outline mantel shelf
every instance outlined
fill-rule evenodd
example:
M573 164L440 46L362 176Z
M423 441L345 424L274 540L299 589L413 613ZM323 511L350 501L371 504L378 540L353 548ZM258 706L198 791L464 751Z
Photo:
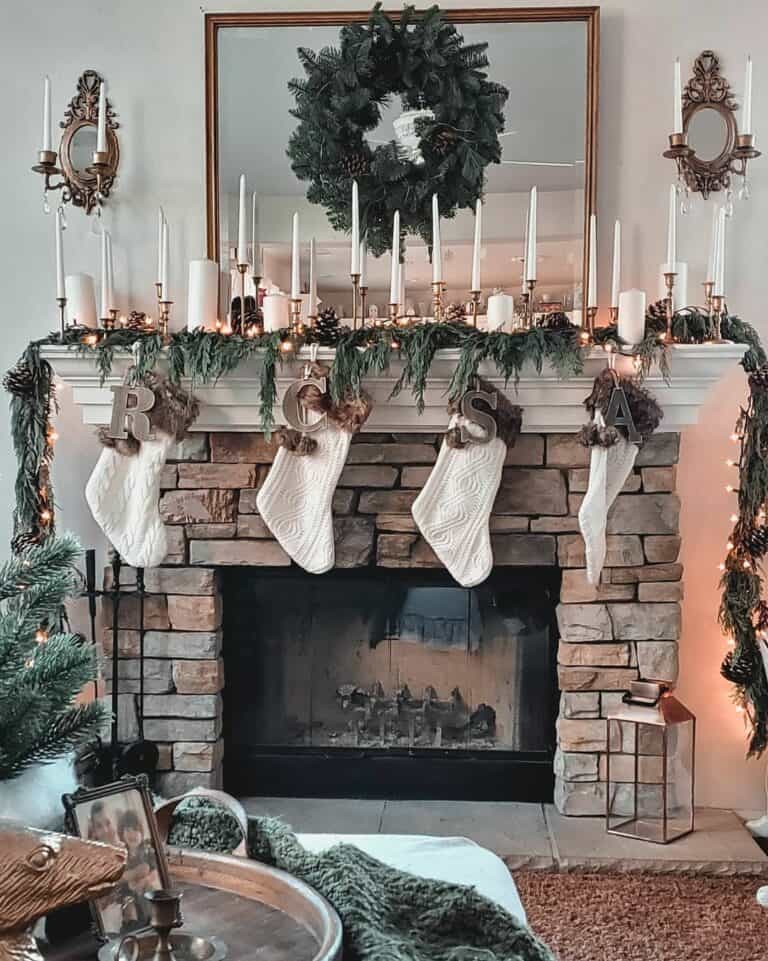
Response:
M589 394L594 378L607 363L607 354L598 348L588 353L582 375L561 380L549 365L539 375L534 368L524 368L516 390L514 383L505 386L492 364L481 365L480 373L524 408L523 431L538 433L578 431L585 421L584 398ZM644 382L657 398L664 411L663 430L678 430L697 421L699 409L713 385L738 363L747 348L742 344L708 344L696 345L673 345L669 352L671 379L667 384L656 368ZM376 402L365 431L412 433L446 428L446 390L459 357L459 350L439 350L432 365L423 414L418 414L411 392L406 389L395 398L389 398L402 366L395 358L388 372L366 379L365 386ZM193 431L252 431L261 429L259 376L261 360L258 352L215 384L197 387L194 392L202 406ZM131 361L129 354L115 354L112 373L103 384L92 361L62 346L46 346L41 353L51 363L59 379L72 388L74 401L83 408L83 422L91 426L109 423L112 397L110 386L120 384ZM288 385L301 375L302 365L310 356L306 347L278 368L277 385L279 401ZM334 355L333 348L320 348L317 359L330 362ZM617 369L632 362L628 359L617 357ZM279 402L275 408L277 424L282 422Z

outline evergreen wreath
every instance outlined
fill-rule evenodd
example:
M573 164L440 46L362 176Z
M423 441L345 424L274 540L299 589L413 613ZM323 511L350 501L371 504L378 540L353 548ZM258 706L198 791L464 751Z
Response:
M366 24L347 24L340 30L340 48L326 47L317 52L299 47L298 55L307 77L288 83L297 105L291 112L299 121L286 149L295 175L308 183L307 200L324 207L335 230L351 231L351 180L358 180L361 233L374 257L390 249L394 211L400 210L402 234L417 234L431 247L431 206L433 193L438 193L441 218L451 218L462 208L473 209L483 190L487 165L500 162L502 149L498 137L504 126L503 108L509 94L506 88L487 79L487 43L469 44L436 6L417 14L413 6L405 6L396 22L376 4ZM400 96L405 109L429 108L435 118L418 120L422 164L404 158L395 140L373 148L365 137L380 124L381 109L394 96Z

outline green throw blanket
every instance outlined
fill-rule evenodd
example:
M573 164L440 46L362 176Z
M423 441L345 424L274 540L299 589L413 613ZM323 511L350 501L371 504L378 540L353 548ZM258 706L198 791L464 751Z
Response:
M476 892L474 888L417 877L385 865L352 845L339 844L317 855L303 848L290 828L277 818L250 818L248 845L250 857L277 867L305 881L324 896L337 910L344 928L344 961L554 961L553 956L531 931L502 908ZM189 847L231 850L240 839L240 830L233 815L199 801L176 812L168 842Z

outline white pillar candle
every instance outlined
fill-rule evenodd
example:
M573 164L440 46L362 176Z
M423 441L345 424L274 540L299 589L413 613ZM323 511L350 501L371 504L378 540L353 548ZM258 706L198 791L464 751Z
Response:
M236 256L238 265L249 265L247 242L247 223L246 190L247 187L245 174L241 174L239 180L239 200L238 223L238 232Z
M64 268L63 237L63 227L62 212L60 208L56 210L55 225L55 246L56 268L56 294L57 298L64 298L66 295L65 289Z
M673 292L673 309L678 310L684 307L689 306L687 284L688 284L688 266L686 262L678 260L676 263L676 274ZM667 270L667 263L660 264L659 273L658 299L665 299L668 293L664 274Z
M471 284L471 291L479 291L482 289L480 285L480 260L482 229L482 201L478 198L476 202L475 213L474 235Z
M98 327L94 281L92 276L82 273L67 275L65 279L65 289L67 301L66 310L69 324L84 326L94 329Z
M718 235L718 206L714 205L712 211L712 219L710 241L710 246L705 281L714 283L717 253Z
M101 271L100 300L100 315L102 319L109 318L109 309L111 305L111 296L109 290L109 266L108 262L109 256L109 244L107 231L102 229L101 238Z
M619 302L621 267L621 222L617 219L614 225L613 258L612 269L611 308L618 308Z
M169 270L169 227L168 223L165 219L162 226L162 239L161 248L162 252L160 281L161 285L161 299L165 301L170 301Z
M399 210L396 210L393 219L393 228L391 254L390 300L390 304L397 304L400 290L399 269L400 235L400 217Z
M162 267L162 255L163 243L162 239L163 235L163 225L165 221L165 217L163 209L161 205L158 209L157 234L157 266L156 279L157 283L161 283Z
M621 291L618 298L618 311L617 332L620 339L628 344L634 345L639 343L644 339L645 333L646 298L645 290L632 289L625 291Z
M312 237L310 243L309 283L309 297L308 312L309 316L316 317L318 300L317 293L316 249L316 242L315 237Z
M100 83L99 93L97 127L97 141L96 152L107 152L106 127L107 112L106 103L105 82Z
M526 280L536 280L537 273L536 264L537 232L537 186L532 186L530 193L526 246Z
M49 76L46 75L44 79L43 119L42 138L42 151L52 151L52 134L51 111L51 85Z
M503 292L496 292L488 297L487 308L487 330L503 330L507 332L512 332L514 324L514 300L512 296Z
M597 245L596 222L596 216L594 213L590 215L589 228L589 250L588 273L587 296L587 308L595 308L598 306L597 297Z
M270 332L286 328L290 325L290 308L289 299L286 294L279 292L265 294L262 306L265 332Z
M291 267L291 298L295 300L300 298L301 293L300 284L300 262L299 239L299 213L294 211L292 223L292 244Z
M367 287L368 283L367 272L367 243L365 239L362 239L360 246L360 287Z
M676 228L677 206L677 196L675 184L671 184L669 190L668 222L667 239L667 249L666 262L668 266L668 272L676 272L677 248L677 235Z
M720 207L718 225L718 252L715 282L713 294L721 297L725 297L725 267L726 245L726 212L724 207Z
M355 275L360 274L360 237L359 214L359 204L358 185L356 180L352 180L352 226L351 249L351 265L350 274Z
M438 195L435 192L432 197L432 279L433 283L437 283L442 282L442 258L439 209Z
M683 134L682 105L682 97L681 68L679 58L677 58L674 63L673 103L673 116L672 133Z
M740 132L743 134L752 134L752 58L748 55L746 63L744 96L742 114L742 128Z
M219 275L218 266L214 261L206 259L190 260L188 277L187 316L187 329L193 330L199 327L211 331L215 330L218 313L218 287Z

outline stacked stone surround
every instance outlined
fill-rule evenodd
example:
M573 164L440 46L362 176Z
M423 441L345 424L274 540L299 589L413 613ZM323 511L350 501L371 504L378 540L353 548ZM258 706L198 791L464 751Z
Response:
M560 566L563 586L557 612L559 631L558 678L561 693L555 763L557 807L566 814L602 814L605 803L607 716L634 677L676 680L682 597L678 498L674 491L680 435L669 433L655 435L640 451L635 467L609 515L607 557L601 583L595 587L586 582L584 548L576 517L587 485L589 455L572 434L522 435L508 455L491 522L495 563L499 566ZM167 527L169 553L162 567L146 572L145 636L145 736L160 744L160 791L173 795L196 785L220 786L223 773L222 698L226 672L221 653L223 606L219 566L285 567L291 563L256 511L256 497L276 450L258 433L195 434L179 446L163 472L160 510ZM334 498L337 567L437 567L439 563L416 529L409 510L436 460L439 438L433 434L370 434L356 436ZM138 610L136 598L125 598L120 616L121 737L128 739L137 733L132 694L138 687ZM625 733L611 749L628 752L612 765L615 779L630 779L632 745ZM641 770L649 785L658 781L657 758L650 757ZM106 654L111 655L110 631L104 630ZM128 588L135 582L128 570L122 580Z

